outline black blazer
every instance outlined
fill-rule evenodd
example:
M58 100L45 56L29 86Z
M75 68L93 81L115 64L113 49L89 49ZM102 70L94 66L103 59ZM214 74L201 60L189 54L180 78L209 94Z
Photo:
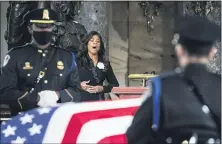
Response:
M100 97L101 95L103 100L104 98L104 93L110 93L113 87L118 87L119 85L119 84L115 76L112 68L110 64L110 62L107 67L108 68L103 69L98 66L99 65L95 66L95 70L97 74L98 80L99 78L99 83L97 83L96 79L93 73L92 66L90 67L92 68L88 68L80 67L78 69L81 83L83 81L89 81L90 79L89 85L96 86L96 85L100 85L102 86L104 81L107 80L108 84L103 86L104 87L104 91L101 93L100 94L96 93L97 94L88 93L88 92L83 90L80 94L81 100L82 101L94 101L102 99ZM101 63L103 62L99 62L97 63Z

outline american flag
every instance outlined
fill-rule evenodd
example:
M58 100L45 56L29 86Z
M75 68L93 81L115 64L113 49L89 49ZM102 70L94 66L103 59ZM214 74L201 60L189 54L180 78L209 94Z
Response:
M3 122L1 126L1 143L17 143L15 144L22 143L127 143L125 135L126 130L130 125L132 121L134 115L136 111L141 104L143 100L142 98L138 98L132 99L98 102L76 103L68 103L52 107L39 108L32 110L28 111L17 116L6 122Z

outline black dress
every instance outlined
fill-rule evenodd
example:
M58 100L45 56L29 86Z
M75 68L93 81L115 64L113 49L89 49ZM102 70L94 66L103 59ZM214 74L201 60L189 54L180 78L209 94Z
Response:
M118 87L119 85L119 84L115 76L111 66L110 63L108 64L107 68L104 67L104 63L100 61L97 63L97 67L92 64L92 59L91 61L91 65L90 64L89 68L79 67L79 71L80 81L90 81L88 84L93 86L100 85L104 87L104 91L100 93L90 93L84 90L80 93L81 101L91 101L104 100L104 93L110 93L113 87ZM108 85L103 85L103 83L106 79L108 83Z

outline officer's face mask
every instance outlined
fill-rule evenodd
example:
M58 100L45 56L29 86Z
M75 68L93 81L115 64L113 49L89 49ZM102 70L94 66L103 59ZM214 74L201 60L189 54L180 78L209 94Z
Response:
M51 30L53 25L51 24L45 24L39 23L35 23L33 29L33 37L38 44L41 45L45 45L51 42L53 34Z
M51 42L53 34L52 32L48 31L33 31L33 37L38 44L41 45L45 45Z

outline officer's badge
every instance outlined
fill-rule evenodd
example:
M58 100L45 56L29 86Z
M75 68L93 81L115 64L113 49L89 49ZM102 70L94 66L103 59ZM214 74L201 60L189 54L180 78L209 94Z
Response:
M6 66L10 59L10 56L8 55L6 55L3 63L3 67Z
M59 70L63 70L64 69L64 65L62 61L58 61L57 63L57 67Z
M44 8L43 13L42 19L48 19L49 21L49 12L46 8L45 10Z
M22 68L25 70L30 70L34 68L30 65L30 63L29 62L26 62L24 67Z

